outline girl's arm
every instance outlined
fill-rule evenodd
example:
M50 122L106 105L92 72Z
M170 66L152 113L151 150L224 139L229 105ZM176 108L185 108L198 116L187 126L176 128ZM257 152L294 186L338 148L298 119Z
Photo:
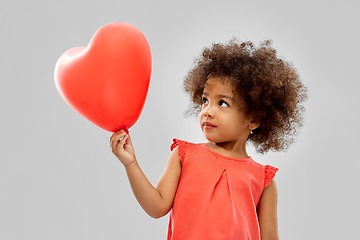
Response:
M270 184L265 188L261 196L259 203L257 207L257 212L259 221L260 229L261 240L278 240L279 238L278 230L277 213L277 205L278 195L277 190L276 183L274 179L272 179Z
M169 157L166 167L156 187L156 188L151 184L142 171L136 160L135 154L129 134L123 131L114 134L111 138L111 143L112 151L125 167L128 178L134 194L137 200L147 214L154 218L159 218L167 214L171 209L179 181L181 170L181 165L178 148L174 149Z

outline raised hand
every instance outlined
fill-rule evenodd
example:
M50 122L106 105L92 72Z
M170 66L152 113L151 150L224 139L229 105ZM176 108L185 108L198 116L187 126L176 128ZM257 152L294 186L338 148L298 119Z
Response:
M112 135L110 139L110 146L114 155L119 159L122 164L126 167L136 162L135 152L131 141L130 135L124 130L120 130Z

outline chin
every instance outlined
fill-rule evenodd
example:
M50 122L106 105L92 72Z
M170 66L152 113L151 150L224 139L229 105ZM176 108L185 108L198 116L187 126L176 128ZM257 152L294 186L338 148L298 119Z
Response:
M211 136L213 135L209 134L204 133L205 138L210 142L219 143L224 141L220 138L216 136Z
M209 142L218 143L223 143L228 142L237 141L236 138L232 138L228 136L219 136L216 134L211 134L204 132L203 132L205 137Z

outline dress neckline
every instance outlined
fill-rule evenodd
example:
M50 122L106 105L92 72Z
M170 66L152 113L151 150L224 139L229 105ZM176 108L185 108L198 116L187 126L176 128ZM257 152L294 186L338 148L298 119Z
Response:
M249 156L245 158L239 158L231 157L223 155L212 149L208 146L207 147L206 143L202 143L202 144L209 152L213 153L213 154L225 159L239 161L253 161L253 160L251 156Z

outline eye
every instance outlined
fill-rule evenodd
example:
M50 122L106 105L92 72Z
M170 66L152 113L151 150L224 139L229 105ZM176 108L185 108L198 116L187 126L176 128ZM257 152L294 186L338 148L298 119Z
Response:
M229 107L229 104L222 100L219 102L219 104L220 106L225 107Z
M208 102L208 101L204 96L202 99L202 103L205 104L209 103Z

